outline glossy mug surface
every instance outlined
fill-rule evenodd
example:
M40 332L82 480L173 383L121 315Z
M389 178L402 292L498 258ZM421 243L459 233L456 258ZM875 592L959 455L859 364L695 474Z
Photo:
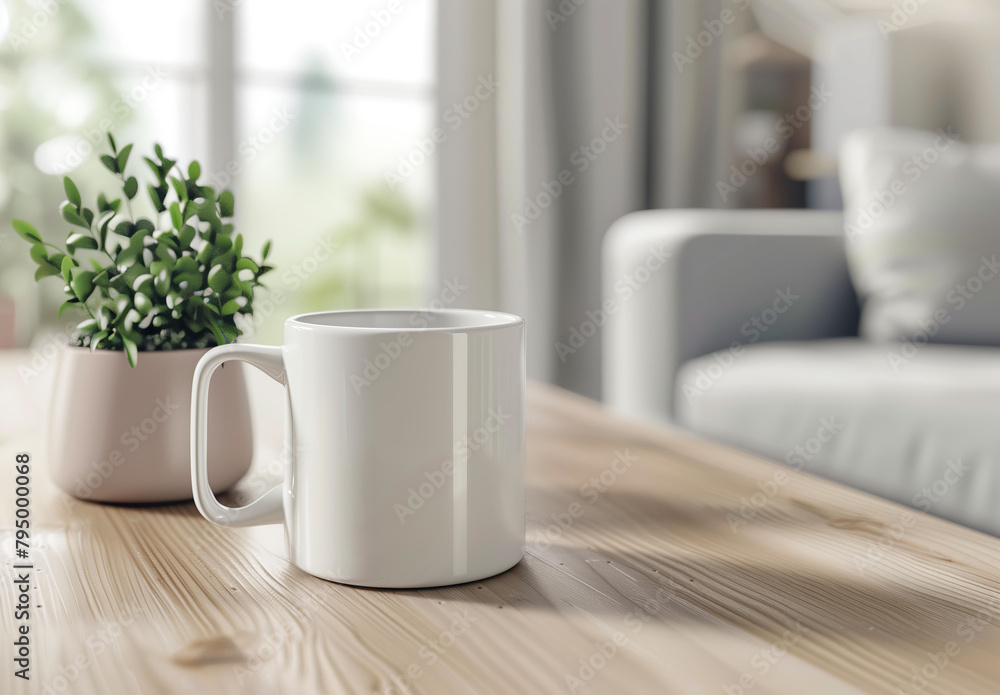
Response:
M307 572L328 580L369 587L410 588L455 584L488 577L514 566L522 557L525 535L525 410L525 355L523 319L506 313L470 310L415 311L361 310L298 315L285 322L283 347L230 344L209 350L196 367L192 396L192 477L195 501L201 513L213 523L229 526L284 522L290 560ZM212 371L229 359L249 362L285 385L285 482L245 507L225 507L215 498L208 483L207 438L211 434L205 408Z

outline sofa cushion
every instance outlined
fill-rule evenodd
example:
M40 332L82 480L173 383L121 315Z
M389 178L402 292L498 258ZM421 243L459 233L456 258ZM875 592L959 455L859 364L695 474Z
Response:
M677 420L682 426L757 454L995 534L1000 535L1000 357L1000 349L930 344L919 347L870 343L856 338L821 341L762 343L745 347L737 355L729 351L690 360L679 371L676 395Z
M864 298L860 336L879 341L907 340L990 345L1000 345L1000 200L1000 146L967 146L949 132L880 129L857 131L846 138L841 151L841 184L844 200L848 263L857 292Z

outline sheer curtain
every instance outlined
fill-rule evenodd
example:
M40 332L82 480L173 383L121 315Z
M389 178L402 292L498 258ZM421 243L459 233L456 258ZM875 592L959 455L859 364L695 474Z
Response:
M600 243L611 222L629 212L650 207L713 206L716 177L726 152L723 109L720 105L719 62L729 37L724 33L691 64L679 70L672 54L734 0L440 0L438 22L438 94L439 108L437 277L442 282L462 277L461 305L509 310L527 320L529 377L555 383L591 397L600 398ZM496 85L488 95L483 82Z

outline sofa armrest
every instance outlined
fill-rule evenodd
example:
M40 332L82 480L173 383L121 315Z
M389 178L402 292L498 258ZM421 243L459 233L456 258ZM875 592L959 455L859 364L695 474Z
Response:
M738 355L743 346L766 340L810 340L858 334L858 302L847 272L841 213L798 210L725 211L696 210L664 210L633 213L617 220L606 235L603 248L603 294L608 311L603 334L603 398L610 407L629 416L661 421L673 419L675 395L674 381L678 368L689 359L732 347Z

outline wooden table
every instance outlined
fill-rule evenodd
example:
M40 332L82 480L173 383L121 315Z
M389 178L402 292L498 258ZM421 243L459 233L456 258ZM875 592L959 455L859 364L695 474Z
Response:
M44 378L23 383L14 370L25 354L0 356L0 518L6 572L12 572L15 451L37 452L32 498L35 573L31 684L14 680L12 660L15 590L12 580L0 582L3 654L0 692L65 693L614 693L997 693L1000 685L1000 541L852 490L786 469L675 430L646 427L617 420L595 404L550 387L532 386L529 403L527 554L515 569L486 581L436 590L388 591L357 589L312 578L285 561L280 526L240 530L217 528L200 518L192 504L127 509L80 502L56 492L46 478L37 420L45 404Z

